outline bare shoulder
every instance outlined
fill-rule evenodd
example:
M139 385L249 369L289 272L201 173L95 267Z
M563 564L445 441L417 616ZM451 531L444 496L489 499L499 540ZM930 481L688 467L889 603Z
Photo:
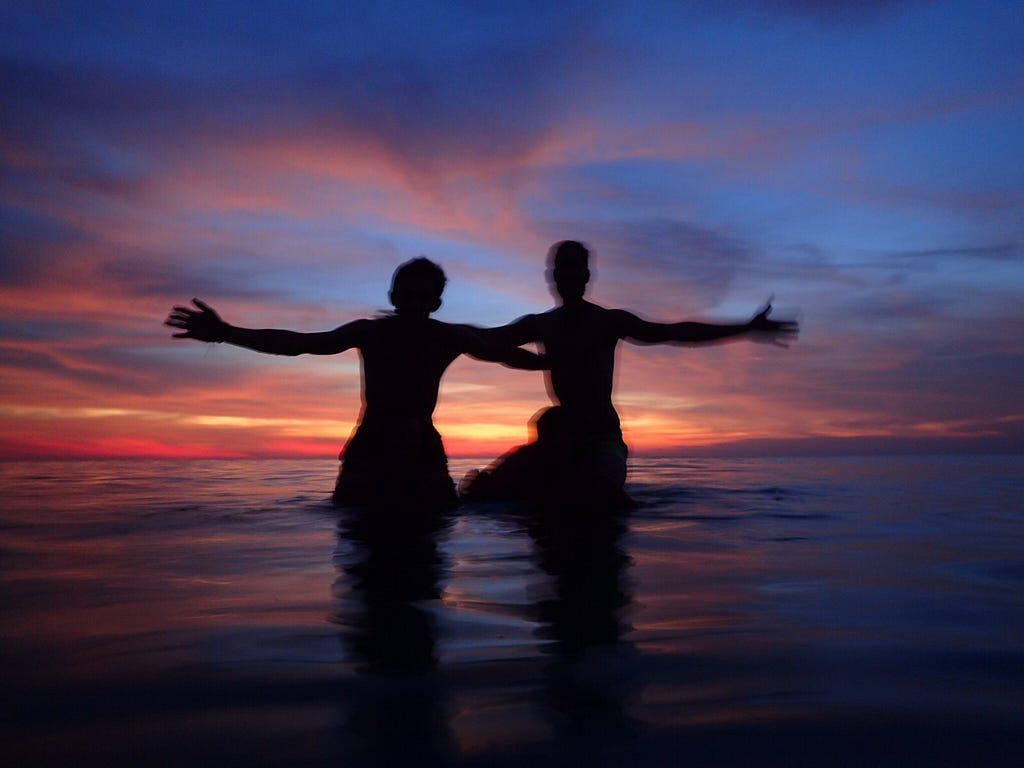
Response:
M450 323L430 318L427 323L430 332L442 336L454 338L463 338L477 333L477 329L468 324Z
M339 334L343 334L354 337L364 336L369 334L376 328L380 321L379 319L361 318L343 324L334 329L332 333Z
M388 318L384 317L385 318L361 318L347 322L338 327L339 329L346 328L350 328L354 330L367 330L378 325Z
M469 324L451 323L430 318L427 325L429 332L439 338L460 340L471 339L479 339L481 330Z
M376 337L380 321L375 319L362 318L345 323L324 335L330 336L338 345L344 348L361 347L369 343Z
M485 342L481 335L480 329L468 324L453 324L431 319L429 325L431 335L445 348L456 354L466 353L479 354L485 345Z
M609 335L622 338L630 334L642 320L632 312L624 309L615 309L602 307L591 303L591 310L597 325L605 330Z
M509 323L507 327L522 329L533 329L541 326L550 319L549 318L555 310L554 309L544 313L533 313L524 315Z

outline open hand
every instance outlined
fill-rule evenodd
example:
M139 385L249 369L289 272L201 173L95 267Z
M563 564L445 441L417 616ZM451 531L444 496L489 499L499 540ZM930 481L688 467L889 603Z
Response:
M768 318L772 308L770 302L747 323L748 331L756 334L764 340L781 347L789 347L787 341L797 338L799 330L798 323L793 320L772 320Z
M192 302L198 309L182 306L175 306L165 322L167 326L183 329L183 333L174 333L173 338L191 338L206 342L220 342L224 340L226 333L227 325L212 308L199 299L194 298Z

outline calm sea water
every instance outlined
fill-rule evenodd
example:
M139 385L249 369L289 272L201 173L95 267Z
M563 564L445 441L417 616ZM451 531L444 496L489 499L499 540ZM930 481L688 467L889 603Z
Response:
M620 520L596 519L540 528L513 505L470 505L432 529L393 521L369 527L335 511L326 501L336 467L328 461L0 463L3 510L0 514L0 673L6 697L2 747L9 765L165 764L276 765L1024 765L1024 456L746 460L636 460L629 487L641 506ZM453 461L455 475L483 462Z

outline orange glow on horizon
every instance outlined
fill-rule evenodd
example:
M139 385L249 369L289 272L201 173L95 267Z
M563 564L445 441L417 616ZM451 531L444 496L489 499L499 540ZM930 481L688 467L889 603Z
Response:
M79 359L78 341L52 350L36 341L8 349L51 361L56 375L0 366L7 386L21 393L0 406L0 458L290 458L335 460L357 423L361 403L359 364L355 354L329 360L312 358L268 358L227 347L209 347L166 367L177 378L165 383L132 358L100 357L97 363ZM850 406L845 398L820 399L812 410L804 405L816 396L787 370L789 357L763 371L761 361L741 345L728 349L650 353L634 350L623 356L616 398L626 442L634 456L670 456L751 443L761 452L771 440L782 448L798 440L979 440L1021 433L1024 417L923 419L897 413L894 395L891 411L869 415ZM542 374L459 360L446 374L434 419L450 456L491 460L530 440L529 419L547 403ZM153 354L175 354L175 342L152 346ZM79 386L71 386L61 371L84 372ZM905 397L923 401L925 394L907 393ZM107 377L119 382L121 387L106 386Z
M163 423L160 436L123 434L126 425L115 423L118 419L94 414L82 420L62 418L59 425L35 420L31 429L21 430L8 418L0 435L0 459L86 459L90 458L211 459L293 458L335 460L345 443L353 426L339 423L323 428L323 434L303 436L270 420L223 418L217 427L197 428L207 418L183 419L180 430L169 420ZM836 429L796 435L747 431L712 431L681 422L640 417L623 431L633 456L669 456L742 443L749 440L776 441L780 446L793 439L966 439L988 437L993 432L965 429L965 425L928 423L897 431ZM449 457L494 459L529 440L527 424L496 422L482 425L438 424Z

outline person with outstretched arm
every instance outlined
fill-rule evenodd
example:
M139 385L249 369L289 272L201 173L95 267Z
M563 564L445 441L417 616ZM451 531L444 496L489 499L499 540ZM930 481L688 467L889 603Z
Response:
M443 372L461 354L523 370L540 370L544 364L542 356L504 343L497 337L486 338L470 326L449 324L429 317L439 308L446 277L440 267L422 256L404 264L395 271L389 296L395 313L376 318L355 320L325 332L303 333L280 329L253 329L234 326L223 321L214 309L196 298L193 307L175 306L165 324L182 330L173 337L228 343L263 353L294 356L303 354L334 355L356 347L362 355L363 405L359 425L342 451L342 464L333 495L334 503L363 506L398 504L425 504L436 508L453 507L457 498L448 469L442 438L431 421Z
M551 399L560 407L558 417L573 438L561 468L562 487L570 494L582 493L595 498L623 498L628 450L623 440L619 417L611 400L616 347L621 339L642 344L706 344L741 338L764 341L783 346L798 333L797 322L770 319L770 304L745 323L715 324L689 321L669 323L649 322L626 310L605 308L584 298L590 277L588 248L578 241L557 242L549 252L548 278L555 290L559 305L544 313L526 315L505 326L483 330L484 337L514 347L537 341L547 361L546 381ZM461 484L466 496L479 496L489 482L485 471ZM552 465L549 459L546 472L550 478Z

